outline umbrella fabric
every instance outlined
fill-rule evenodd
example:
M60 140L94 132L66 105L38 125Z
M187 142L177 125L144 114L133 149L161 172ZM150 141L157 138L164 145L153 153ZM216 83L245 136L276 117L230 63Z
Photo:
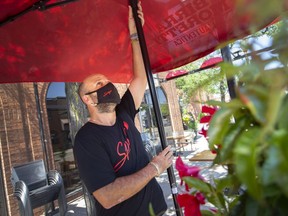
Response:
M129 82L132 76L131 46L127 28L128 6L127 0L80 0L75 2L43 11L32 11L0 27L0 66L1 70L0 83L27 82L58 82L78 82L88 75L94 73L101 73L105 75L113 82L123 83ZM219 48L221 43L250 34L250 26L255 25L251 10L245 10L247 2L254 2L250 0L243 1L245 6L240 10L235 10L242 7L235 5L237 0L187 0L183 1L175 0L143 0L142 4L145 15L144 33L151 65L153 73L163 72L184 65L204 56ZM9 16L17 14L25 8L32 4L36 1L0 0L0 22L4 21ZM261 23L257 22L257 28L260 29L273 21L275 17L270 17Z
M214 57L210 58L206 60L201 64L200 68L204 68L206 67L213 66L211 65L217 64L223 61L222 57ZM217 67L216 65L214 66Z
M168 72L168 73L165 78L167 79L165 80L169 80L177 77L183 76L188 74L188 71L184 70L175 70L177 71L172 71Z

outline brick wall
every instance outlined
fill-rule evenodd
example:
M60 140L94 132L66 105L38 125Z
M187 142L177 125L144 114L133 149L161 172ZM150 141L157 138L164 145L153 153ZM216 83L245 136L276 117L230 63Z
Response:
M10 179L12 166L31 161L44 158L43 149L40 133L34 90L34 87L32 83L25 83L23 84L4 84L0 85L0 146L1 170L3 175L3 179L6 197L6 202L8 206L8 215L15 216L19 215L18 210L18 206L16 198L13 195L13 188ZM39 98L41 98L40 103L43 105L42 110L43 119L44 129L44 134L49 137L49 129L47 123L47 117L45 97L48 85L46 84L39 84ZM47 140L48 147L47 151L50 158L54 157L51 150L49 147L49 143ZM35 209L35 215L39 215L43 208ZM50 167L53 167L53 158L50 162Z

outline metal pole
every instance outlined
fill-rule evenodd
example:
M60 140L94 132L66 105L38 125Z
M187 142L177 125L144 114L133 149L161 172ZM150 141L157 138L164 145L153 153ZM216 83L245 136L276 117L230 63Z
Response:
M230 49L228 46L225 46L225 47L221 49L221 54L224 62L227 62L232 63L232 59ZM230 78L228 79L227 80L228 89L231 99L232 99L236 97L235 86L235 80L234 78Z
M167 147L167 145L162 117L157 97L156 90L152 73L150 63L150 61L147 48L141 21L138 17L137 12L137 0L130 0L130 5L131 5L136 26L140 44L143 60L147 77L149 87L153 106L154 108L156 120L160 138L161 144L161 145L163 149ZM169 167L167 170L169 180L173 197L174 204L176 213L177 216L181 216L183 215L180 207L177 201L177 193L178 193L177 189L176 180L174 174L173 167Z
M184 76L194 74L202 71L205 70L212 68L218 65L220 63L214 63L216 64L212 64L202 68L200 68L193 70L189 71L186 73L184 73L180 75L173 77L167 78L163 81L168 81L174 79Z
M40 104L39 99L38 86L36 82L33 83L34 89L35 99L36 103L38 119L40 134L41 141L45 159L44 161L46 166L47 171L51 170L49 169L48 156L45 142L44 131L42 117L42 113Z

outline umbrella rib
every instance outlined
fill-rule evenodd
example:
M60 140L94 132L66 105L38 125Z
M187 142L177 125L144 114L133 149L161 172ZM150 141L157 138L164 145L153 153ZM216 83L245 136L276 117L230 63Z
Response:
M60 2L49 4L45 4L50 0L40 0L31 6L20 12L14 15L10 16L7 17L7 18L0 22L0 27L4 25L14 21L18 18L22 16L31 11L37 10L42 11L49 9L53 7L59 6L70 3L77 1L79 0L64 0Z
M206 70L219 65L219 63L222 63L220 62L213 64L200 68L193 70L188 71L188 72L174 77L166 78L165 81L167 81L177 78L188 75L196 73L201 71Z
M79 0L64 0L59 2L46 5L45 3L43 6L44 7L38 10L46 10L54 7L63 5L77 1Z
M33 10L35 10L35 5L33 5L28 8L14 15L10 16L9 16L4 20L0 22L0 26L2 26L11 22L24 15L29 12Z

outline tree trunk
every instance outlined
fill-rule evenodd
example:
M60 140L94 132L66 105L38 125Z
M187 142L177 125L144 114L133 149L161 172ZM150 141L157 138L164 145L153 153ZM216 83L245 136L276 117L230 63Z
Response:
M225 89L225 84L224 80L221 80L220 83L220 87L221 101L224 102L225 102L225 91L226 87Z
M78 92L79 83L66 83L65 86L66 95L67 99L68 107L68 114L70 126L70 134L72 142L73 147L74 145L74 139L77 132L86 122L87 121L88 113L86 107L79 97Z

